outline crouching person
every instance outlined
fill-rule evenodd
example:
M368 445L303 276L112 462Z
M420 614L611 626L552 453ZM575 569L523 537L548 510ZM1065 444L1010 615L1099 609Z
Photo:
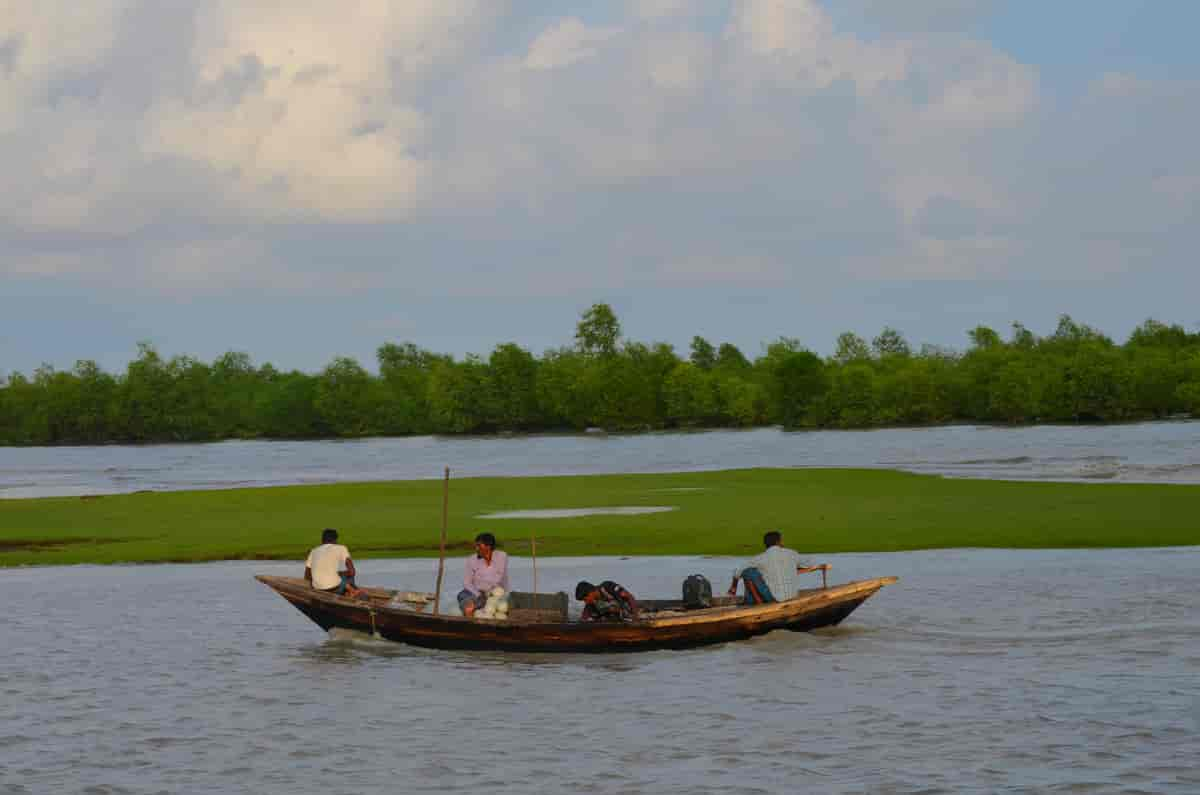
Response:
M640 614L640 610L632 593L613 581L605 581L596 586L584 580L577 584L575 593L576 599L585 603L580 620L587 621L622 621L637 620Z

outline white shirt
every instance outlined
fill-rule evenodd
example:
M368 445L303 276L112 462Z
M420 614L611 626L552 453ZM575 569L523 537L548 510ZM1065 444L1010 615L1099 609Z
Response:
M740 577L745 569L753 567L758 569L775 599L781 601L792 598L796 595L800 585L797 568L806 566L796 551L775 544L748 561L745 565L735 571L735 577Z
M307 568L311 569L313 586L318 589L325 590L338 586L340 582L340 571L344 571L346 562L350 559L350 554L346 546L338 544L330 544L326 543L314 548L309 554L305 564Z

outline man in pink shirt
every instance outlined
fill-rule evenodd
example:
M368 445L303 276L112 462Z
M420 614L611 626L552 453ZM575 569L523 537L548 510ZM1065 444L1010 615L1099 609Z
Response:
M507 567L508 559L505 552L496 549L496 540L493 534L485 532L477 535L474 540L476 553L467 559L465 568L464 587L457 595L457 599L464 616L470 617L484 605L491 589L498 586L507 591L509 587Z

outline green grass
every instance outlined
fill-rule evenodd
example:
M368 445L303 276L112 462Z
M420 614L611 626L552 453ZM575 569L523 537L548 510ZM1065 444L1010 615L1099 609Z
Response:
M512 554L528 554L528 538L536 531L539 556L593 555L744 554L759 551L764 530L780 528L788 546L811 552L852 552L964 547L1047 548L1200 545L1200 486L1117 484L1030 483L950 479L879 470L756 469L717 472L529 478L475 478L450 481L449 539L453 555L462 555L476 531L490 530ZM242 559L302 559L324 526L336 527L356 558L437 555L443 489L441 481L405 481L235 490L147 493L86 498L0 500L0 566ZM500 510L670 504L679 510L661 514L547 519L480 520L476 515Z

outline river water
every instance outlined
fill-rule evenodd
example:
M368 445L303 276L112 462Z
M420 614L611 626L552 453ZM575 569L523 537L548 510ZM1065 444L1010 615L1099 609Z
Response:
M883 467L949 476L1033 480L1200 483L1200 421L1174 421L1106 426L1041 426L1016 428L960 425L935 428L788 432L772 429L680 433L549 435L494 437L428 437L382 438L348 441L236 441L207 444L33 448L0 448L0 498L109 494L149 490L225 488L347 481L437 478L448 465L457 477L686 471L759 467Z
M834 581L899 575L839 627L808 634L777 632L755 640L684 652L575 656L432 652L357 636L331 638L253 578L253 573L299 574L298 562L17 569L0 573L0 700L0 791L7 793L518 793L541 792L632 793L945 793L982 792L1199 793L1200 653L1200 548L1080 551L961 550L829 556ZM734 561L709 558L621 559L539 559L542 588L568 590L579 577L616 579L643 596L673 596L687 573L700 572L724 587ZM366 583L431 589L433 561L366 560L359 571ZM529 587L527 561L513 559L514 588Z

